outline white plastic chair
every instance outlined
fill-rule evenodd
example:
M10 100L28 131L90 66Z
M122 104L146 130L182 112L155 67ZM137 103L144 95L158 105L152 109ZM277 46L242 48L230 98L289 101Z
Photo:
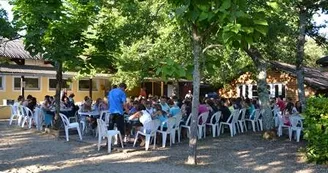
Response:
M217 111L219 112L214 113L211 118L209 123L206 123L207 126L211 126L212 128L212 136L215 137L216 137L216 132L219 137L220 134L219 123L221 116L221 111ZM215 117L215 122L214 120Z
M70 123L68 119L64 114L60 113L59 114L60 116L64 125L65 130L66 140L69 141L69 129L73 129L75 128L77 129L80 140L82 140L82 137L80 127L78 122L76 122Z
M277 134L279 137L282 136L282 132L283 128L287 128L288 130L289 126L284 124L284 118L278 111L278 123L279 123L278 127Z
M157 130L159 127L161 123L160 120L156 119L157 120L153 120L150 122L148 123L152 123L148 126L152 128L148 130L150 130L148 134L147 129L144 129L144 131L139 131L137 132L133 146L134 148L136 143L137 142L138 136L139 135L145 136L145 150L147 151L149 148L150 142L150 138L153 137L154 139L154 148L155 150L156 140L156 134Z
M275 106L274 106L273 110L272 108L274 123L275 121L275 127L278 127L279 125L279 119L278 115L279 111L279 107Z
M40 108L36 107L34 111L34 119L36 126L37 130L41 131L42 129L43 119L44 121L43 112Z
M235 133L235 123L231 120L233 119L233 115L231 112L231 114L227 120L226 122L220 122L219 128L219 132L220 130L223 134L224 130L225 129L221 126L226 125L229 127L230 131L231 137L233 137Z
M19 115L18 110L18 106L10 105L11 109L11 114L10 118L9 125L12 125L12 121L15 119L17 119L18 122Z
M21 127L24 127L26 122L28 122L28 128L31 128L32 124L33 115L34 115L32 111L27 107L24 106L22 107L23 119Z
M237 120L237 121L242 133L244 132L244 128L245 126L245 131L247 131L246 121L245 120L246 108L242 108L240 112L241 112L241 119Z
M108 110L104 111L102 111L101 110L100 115L99 119L104 120L106 128L107 127L109 126L109 118L110 114ZM98 129L96 132L96 138L98 135ZM80 124L85 124L85 122L84 122Z
M169 118L161 124L160 129L161 130L157 130L157 132L162 134L162 147L165 148L166 144L167 135L170 135L170 146L172 146L172 143L174 135L175 132L174 127L176 123L176 119L173 117L171 117ZM165 130L163 129L165 124L167 125L167 129Z
M105 125L108 127L109 124L110 112L107 110L103 111L101 111L100 114L100 119L105 121Z
M198 129L198 139L200 139L204 136L205 139L206 137L206 123L208 118L209 112L205 112L201 114L198 117L198 121L197 125Z
M259 127L261 126L259 120L260 115L260 111L261 110L258 109L254 110L252 114L254 114L254 119L250 119L249 117L249 119L245 119L246 122L251 122L253 131L256 132L256 126L254 125L258 125ZM258 128L259 130L261 129L259 128Z
M180 142L181 138L181 129L180 124L182 119L182 115L181 112L179 113L173 117L177 119L176 120L174 128L174 133L172 134L173 136L173 143L175 143L175 135L177 132L178 138L178 142Z
M237 132L237 128L240 133L241 131L239 127L238 120L240 114L240 110L238 109L234 109L236 110L233 110L232 114L233 116L232 120L233 126L234 134L235 136Z
M295 131L296 133L296 141L299 142L302 129L303 129L303 125L302 121L299 117L295 116L291 116L289 117L291 125L291 127L290 125L288 129L289 133L289 138L291 142L293 132Z
M108 152L109 153L111 153L111 149L112 139L114 136L119 135L120 141L121 143L121 147L124 148L122 138L120 131L116 130L107 130L106 123L101 119L97 119L98 133L98 151L100 150L100 146L102 138L107 138Z
M192 114L191 112L187 119L184 125L183 123L181 126L181 128L186 128L187 130L187 135L189 139L190 136L191 130L190 132L191 128L190 130L190 123L192 115Z

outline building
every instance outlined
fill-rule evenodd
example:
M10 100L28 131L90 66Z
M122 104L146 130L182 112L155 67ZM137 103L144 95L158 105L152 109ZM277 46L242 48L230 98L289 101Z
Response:
M51 96L55 95L55 90L57 82L55 78L56 72L53 66L48 62L43 59L41 55L31 56L28 52L24 50L24 46L22 40L13 40L0 44L0 104L6 106L8 101L17 99L20 94L25 96L30 95L35 96L38 102L43 101L45 95L49 95ZM93 99L104 97L107 90L109 90L111 86L109 81L110 75L106 74L97 74L91 77L76 79L77 73L75 72L63 72L63 88L67 89L68 94L73 93L75 94L75 100L78 102L82 101L85 96L92 96ZM0 109L6 110L4 114L8 115L8 108L0 107Z
M271 99L281 95L286 98L291 97L294 101L298 100L297 86L296 73L296 66L288 64L274 61L270 63L272 67L267 73L267 86ZM224 97L240 97L257 98L258 96L256 80L256 76L249 72L247 72L231 82L228 87L223 88L219 90L219 94ZM304 72L304 77L305 93L306 97L317 94L323 94L327 93L328 89L328 72L323 72L318 69L314 68L305 67Z

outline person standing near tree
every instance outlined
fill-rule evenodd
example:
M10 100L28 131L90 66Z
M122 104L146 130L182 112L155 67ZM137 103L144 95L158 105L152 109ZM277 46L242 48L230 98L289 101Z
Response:
M125 90L127 87L128 86L124 83L120 83L118 87L111 90L108 95L109 109L110 114L111 114L108 128L109 130L113 130L114 126L115 123L117 127L123 137L125 135L124 114L124 109L127 113L128 111L128 110L126 102L126 97Z

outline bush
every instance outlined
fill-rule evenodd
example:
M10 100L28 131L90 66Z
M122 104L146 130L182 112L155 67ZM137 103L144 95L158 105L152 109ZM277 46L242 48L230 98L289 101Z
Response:
M305 139L308 141L306 149L306 156L310 162L314 162L319 164L323 164L328 163L328 98L318 97L312 97L307 100L307 105L306 109L304 113L305 117L304 126Z

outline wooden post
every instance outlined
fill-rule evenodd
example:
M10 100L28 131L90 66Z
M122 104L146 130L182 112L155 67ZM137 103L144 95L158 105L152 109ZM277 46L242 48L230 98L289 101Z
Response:
M165 83L161 82L161 96L165 95L164 94L164 84Z
M92 98L92 91L93 89L92 86L93 88L92 83L92 78L90 78L89 81L89 97Z
M21 95L24 99L25 97L25 90L24 92L25 88L25 80L24 76L21 76Z
M152 80L151 84L152 82L152 94L154 97L154 82Z

